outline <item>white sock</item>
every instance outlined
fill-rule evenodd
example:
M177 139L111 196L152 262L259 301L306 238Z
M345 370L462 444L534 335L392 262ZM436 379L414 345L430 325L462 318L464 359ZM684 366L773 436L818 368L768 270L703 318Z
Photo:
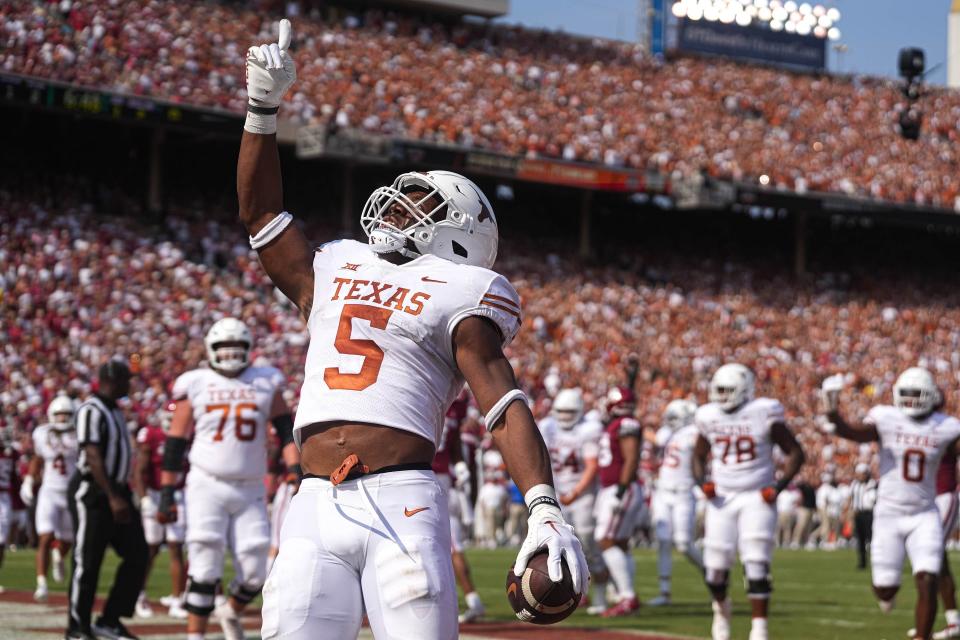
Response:
M617 546L613 546L603 551L602 555L619 593L619 599L624 600L635 596L633 588L632 572L633 559L623 550Z
M593 594L592 597L591 605L604 608L607 608L606 593L606 583L594 583L592 587Z
M752 629L766 631L767 629L767 619L763 618L753 617L751 623Z
M960 612L955 609L945 610L945 615L946 621L948 626L960 626Z
M468 609L474 610L479 609L483 607L482 602L478 593L476 591L465 594L464 598L467 605Z
M659 581L660 589L660 593L663 595L669 595L671 592L671 579L668 575L667 577L661 577Z
M659 541L658 546L658 558L657 563L658 575L662 577L672 575L672 544L668 541Z
M47 580L46 576L42 575L37 575L36 579L37 585L38 587L42 586L46 587L47 585Z

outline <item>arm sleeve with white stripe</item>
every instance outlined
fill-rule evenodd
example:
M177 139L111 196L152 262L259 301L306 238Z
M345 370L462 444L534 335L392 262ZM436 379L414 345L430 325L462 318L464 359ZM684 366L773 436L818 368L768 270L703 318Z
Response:
M102 441L103 417L101 411L91 404L84 404L78 411L76 416L77 434L78 443L81 447L88 444L96 444Z

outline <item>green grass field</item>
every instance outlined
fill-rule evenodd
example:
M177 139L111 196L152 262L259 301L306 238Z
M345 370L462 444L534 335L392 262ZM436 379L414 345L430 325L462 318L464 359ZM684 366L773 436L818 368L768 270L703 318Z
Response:
M887 616L881 614L870 591L869 572L855 570L854 553L848 549L832 552L779 551L774 560L775 587L769 636L776 640L902 640L911 624L915 592L908 574L904 576L904 586L894 612ZM697 573L681 557L675 557L674 605L666 608L645 608L635 617L605 620L577 612L564 625L619 629L638 629L703 638L708 638L711 614L707 593ZM504 595L505 573L513 558L513 550L473 550L468 553L477 586L492 619L514 620ZM32 591L34 585L33 552L24 550L8 554L0 573L0 583L8 590ZM647 550L637 552L637 591L643 601L657 594L655 553ZM749 630L749 612L742 586L742 576L736 574L731 583L735 607L734 638L746 638ZM165 555L161 554L148 586L148 594L155 599L169 592ZM107 586L117 559L110 556L105 564L101 588ZM63 591L65 586L51 583L52 591ZM937 629L943 626L942 612L938 612Z

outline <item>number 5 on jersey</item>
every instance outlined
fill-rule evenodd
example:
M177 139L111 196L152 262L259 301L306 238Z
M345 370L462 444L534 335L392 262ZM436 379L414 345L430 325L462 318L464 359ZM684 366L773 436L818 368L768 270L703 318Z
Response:
M394 310L366 305L348 304L343 307L334 344L339 353L345 355L357 355L365 357L358 373L342 373L338 367L327 367L324 372L324 381L330 389L359 391L365 389L376 382L384 357L384 351L371 339L352 339L353 318L369 321L371 328L385 330Z

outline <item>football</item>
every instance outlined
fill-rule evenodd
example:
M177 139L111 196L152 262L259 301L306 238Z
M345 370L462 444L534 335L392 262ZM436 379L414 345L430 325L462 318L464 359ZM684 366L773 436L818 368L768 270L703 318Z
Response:
M517 578L511 565L508 572L506 582L507 597L518 619L535 624L546 625L562 621L576 610L581 600L581 594L576 593L566 560L562 559L563 580L555 584L548 575L547 563L548 553L546 549L542 549L531 558L522 576Z

